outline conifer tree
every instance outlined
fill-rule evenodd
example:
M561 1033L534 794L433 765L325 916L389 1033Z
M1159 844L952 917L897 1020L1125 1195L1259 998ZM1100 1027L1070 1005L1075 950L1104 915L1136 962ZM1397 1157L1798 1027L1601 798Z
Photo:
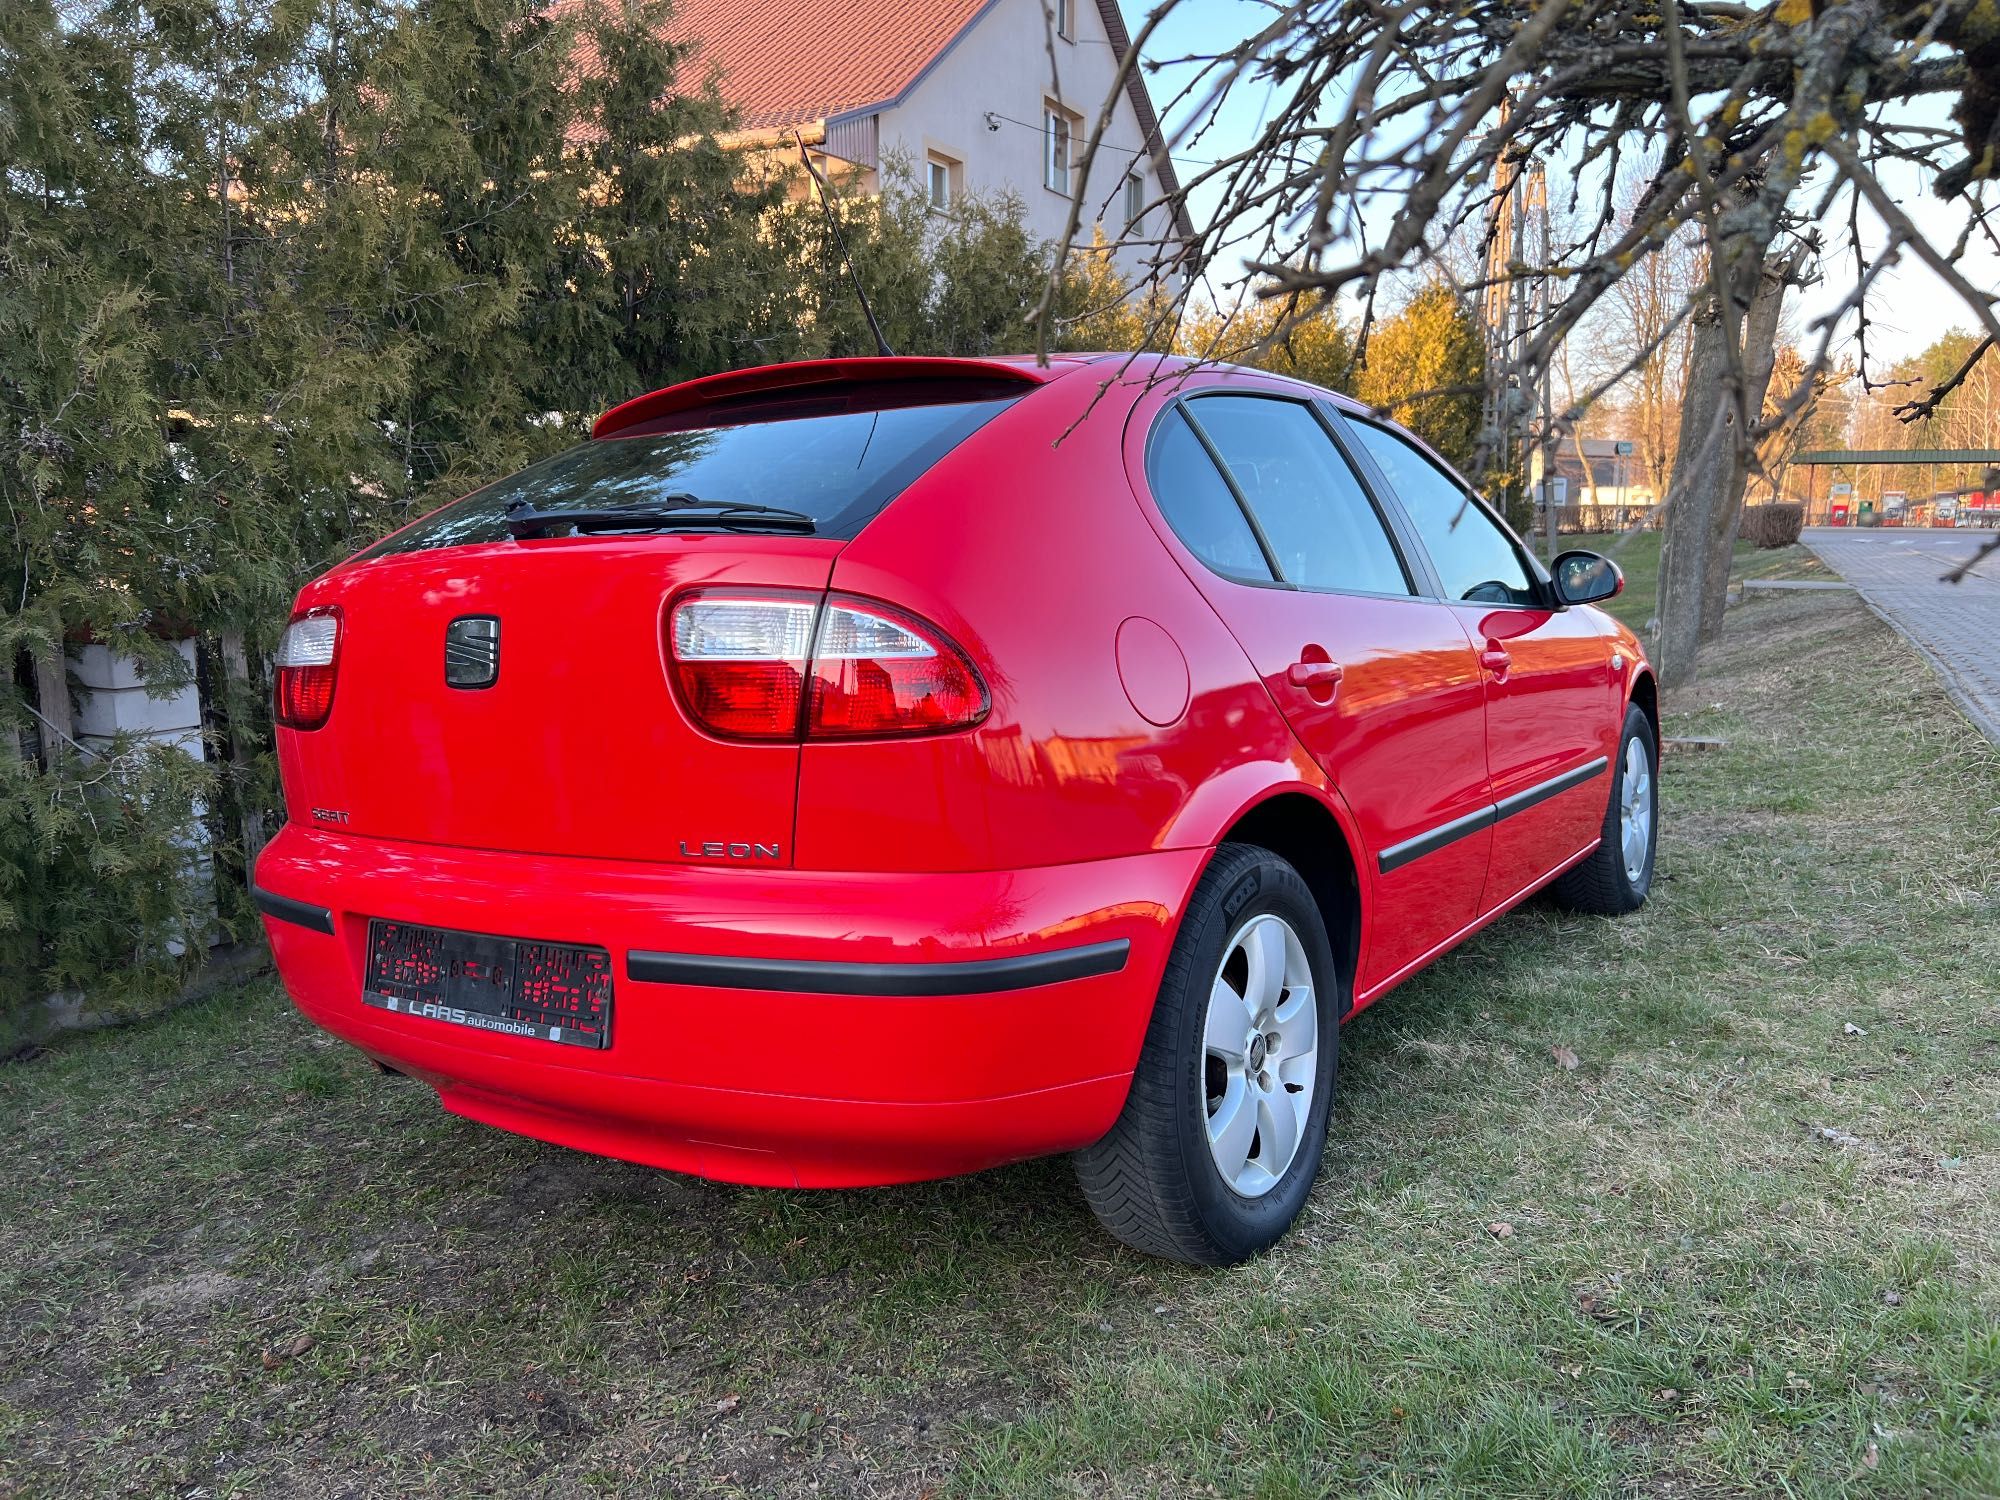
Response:
M1365 359L1353 383L1353 393L1420 434L1454 463L1469 470L1477 454L1481 404L1480 385L1484 359L1482 339L1468 311L1448 286L1434 283L1418 291L1403 308L1376 327L1368 338Z

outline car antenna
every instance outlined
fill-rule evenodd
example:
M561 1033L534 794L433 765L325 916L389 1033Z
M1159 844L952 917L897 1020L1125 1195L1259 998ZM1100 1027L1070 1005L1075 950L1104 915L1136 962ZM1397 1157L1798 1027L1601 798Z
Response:
M885 357L893 357L894 353L882 333L859 277L832 204L833 192L827 180L813 161L800 132L794 132L803 163L816 184L822 206L846 267L864 318L875 342L878 354Z

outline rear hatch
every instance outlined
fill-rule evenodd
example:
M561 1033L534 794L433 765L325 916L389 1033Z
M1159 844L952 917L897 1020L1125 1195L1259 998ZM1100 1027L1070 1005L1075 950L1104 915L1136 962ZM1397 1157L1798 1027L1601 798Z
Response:
M615 859L791 864L799 745L725 740L695 727L674 694L662 633L670 603L690 588L823 589L844 543L936 461L1022 394L1027 384L871 381L713 410L660 411L614 438L600 438L442 508L307 587L299 611L338 610L340 625L331 706L320 728L280 730L279 745L290 816L309 825L369 836L491 850ZM643 506L645 519L566 522L563 517ZM723 508L778 506L789 518Z

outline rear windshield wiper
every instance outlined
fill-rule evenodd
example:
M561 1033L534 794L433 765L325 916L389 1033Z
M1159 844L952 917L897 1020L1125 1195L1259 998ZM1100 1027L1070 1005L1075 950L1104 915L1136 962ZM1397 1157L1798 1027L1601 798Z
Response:
M817 528L814 519L803 512L751 502L709 502L687 494L671 494L655 502L626 507L540 511L529 500L515 501L506 508L504 525L515 539L543 536L571 528L579 532L698 529L707 528L772 530L810 535Z

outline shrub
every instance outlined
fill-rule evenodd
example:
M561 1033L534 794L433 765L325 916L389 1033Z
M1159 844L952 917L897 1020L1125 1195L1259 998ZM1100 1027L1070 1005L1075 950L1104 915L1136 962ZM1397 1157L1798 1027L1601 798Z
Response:
M1800 539L1804 522L1804 506L1798 503L1782 502L1745 507L1739 532L1740 537L1751 542L1759 549L1776 549L1796 544Z
M127 1016L151 1008L179 991L203 956L218 921L210 864L190 835L215 789L212 770L176 746L135 744L121 738L96 758L64 754L44 769L0 741L0 1058L19 1045L26 1009L46 993L87 992L92 1012Z

